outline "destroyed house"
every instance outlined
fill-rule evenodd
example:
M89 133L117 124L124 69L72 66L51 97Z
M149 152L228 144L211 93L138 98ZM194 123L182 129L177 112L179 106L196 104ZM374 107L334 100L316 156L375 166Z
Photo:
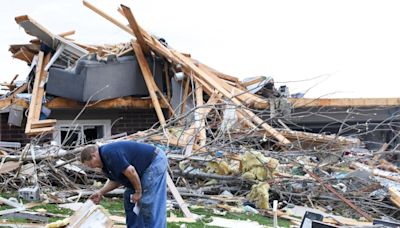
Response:
M336 225L372 224L375 219L398 220L400 213L400 180L398 140L400 98L344 99L313 99L291 96L286 86L275 90L272 78L261 76L243 80L218 71L184 53L175 50L164 41L146 32L136 21L129 7L122 5L119 11L127 20L130 25L125 25L84 0L84 5L131 35L133 40L125 44L107 45L84 45L68 37L74 32L54 34L28 16L16 16L16 22L30 35L37 37L28 44L10 46L14 58L24 60L32 69L23 84L11 82L5 85L11 91L0 98L1 116L1 154L4 147L22 147L8 150L1 155L4 165L1 177L4 189L18 189L21 183L40 185L41 190L53 199L66 198L73 201L82 196L82 189L94 188L97 181L104 181L104 177L96 175L97 171L83 167L76 156L85 144L98 138L101 145L120 140L136 140L152 144L167 152L168 162L167 184L174 199L173 204L178 205L187 219L195 219L187 205L203 203L208 208L229 211L253 212L288 219L297 227L303 222L298 218L311 208L321 214L318 220ZM51 140L56 143L39 143ZM375 142L367 148L369 141ZM55 193L55 187L62 190ZM23 148L19 143L27 143Z
M23 28L26 33L36 38L25 44L11 45L9 50L15 58L25 61L31 69L23 84L17 86L13 81L6 85L10 91L1 98L1 141L19 142L24 144L30 141L29 136L41 135L40 139L53 140L61 145L84 144L96 139L127 135L150 128L160 120L160 112L167 117L174 113L178 116L182 113L186 113L195 107L194 95L188 93L196 87L185 78L185 71L179 63L176 65L164 56L151 52L143 45L148 71L145 76L130 42L114 45L84 45L68 38L74 31L67 32L56 35L25 14L15 18L17 24ZM318 99L290 98L288 87L274 88L273 79L269 77L255 77L241 81L237 78L221 73L197 61L193 61L204 71L215 75L230 86L235 84L237 96L245 105L261 110L261 118L273 126L280 127L282 123L294 130L320 134L354 135L361 132L361 138L366 140L369 149L376 149L389 142L394 133L381 121L399 122L396 110L400 99ZM154 97L158 100L160 111L155 110ZM398 137L390 142L391 146L396 146ZM368 132L368 129L377 127L380 131ZM160 44L167 47L165 40L160 38ZM356 106L358 111L348 111ZM234 88L224 85L229 91ZM35 111L26 113L26 109ZM348 124L351 128L342 128ZM206 90L205 97L210 97ZM329 141L331 137L323 139ZM208 91L213 90L205 87Z

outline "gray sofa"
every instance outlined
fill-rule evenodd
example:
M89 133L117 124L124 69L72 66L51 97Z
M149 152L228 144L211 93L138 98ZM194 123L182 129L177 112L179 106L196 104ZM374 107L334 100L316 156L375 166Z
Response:
M83 102L109 99L126 96L148 96L149 94L139 66L135 56L127 56L119 58L110 58L106 61L98 61L94 58L89 56L84 56L77 61L74 67L70 69L50 68L46 88L47 93L53 95L71 99ZM153 60L153 58L147 58L148 62L156 83L162 92L164 91L163 74L163 62L160 60Z

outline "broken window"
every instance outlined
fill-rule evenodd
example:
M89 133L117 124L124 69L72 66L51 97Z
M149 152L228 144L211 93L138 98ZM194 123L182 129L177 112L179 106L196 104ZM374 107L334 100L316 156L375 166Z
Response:
M60 120L56 126L56 130L53 135L53 139L57 142L58 145L61 145L66 148L74 147L80 145L87 144L93 142L97 139L105 138L106 137L110 137L111 133L110 132L111 124L111 120L80 120L75 122L66 120Z

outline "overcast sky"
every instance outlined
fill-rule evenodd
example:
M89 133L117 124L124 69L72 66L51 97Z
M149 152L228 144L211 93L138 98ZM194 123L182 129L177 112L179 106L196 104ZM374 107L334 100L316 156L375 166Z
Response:
M116 10L120 3L130 6L141 27L158 36L165 38L172 47L179 51L191 54L195 58L224 73L241 78L263 75L273 77L275 81L285 84L289 87L291 93L302 92L308 97L400 97L398 86L400 74L400 1L339 0L329 1L316 0L312 1L227 0L204 0L200 1L184 0L132 0L128 1L98 0L88 1L126 24L127 22ZM1 22L0 31L0 51L1 81L9 81L16 74L21 74L19 79L24 79L28 66L17 59L13 60L8 49L9 44L27 43L31 38L14 21L15 16L27 14L54 33L58 33L73 30L77 33L71 37L82 43L97 44L125 42L130 40L130 36L120 29L85 7L80 0L13 0L3 4L0 13Z

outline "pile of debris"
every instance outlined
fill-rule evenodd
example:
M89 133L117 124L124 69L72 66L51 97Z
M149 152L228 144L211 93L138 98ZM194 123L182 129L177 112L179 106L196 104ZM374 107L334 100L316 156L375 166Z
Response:
M306 210L323 215L319 220L327 223L339 225L360 225L371 224L375 220L398 221L400 217L400 175L398 166L390 162L387 156L394 156L398 151L387 152L388 143L375 153L362 149L360 139L353 136L328 135L292 130L282 121L288 111L286 107L290 104L284 91L275 89L271 78L259 77L244 81L217 71L186 54L181 53L171 48L165 41L150 34L140 27L128 7L121 5L120 11L127 19L129 26L123 24L84 0L84 5L133 36L132 42L110 46L84 45L68 38L72 32L55 35L28 16L16 16L16 22L29 34L38 38L28 44L10 45L13 57L24 60L32 69L24 85L16 86L12 81L8 86L10 90L1 100L3 108L16 104L29 109L24 132L34 138L20 150L2 147L0 169L1 192L18 190L20 197L29 200L38 200L41 196L55 203L73 202L82 197L86 197L107 180L98 171L85 168L76 160L82 144L67 148L62 145L42 141L55 129L56 119L42 119L47 116L43 100L49 102L47 95L73 103L84 102L82 113L89 106L96 107L99 103L128 96L149 96L159 121L150 129L123 136L96 140L99 145L119 140L135 140L150 143L165 150L169 159L168 188L187 217L193 217L186 205L191 204L202 204L223 210L240 211L250 208L267 216L275 215L289 220L298 225L302 222L296 216L303 216ZM26 91L30 94L28 104L20 95ZM270 207L275 200L279 202L273 213ZM120 190L110 194L121 194ZM33 186L24 189L20 186Z

